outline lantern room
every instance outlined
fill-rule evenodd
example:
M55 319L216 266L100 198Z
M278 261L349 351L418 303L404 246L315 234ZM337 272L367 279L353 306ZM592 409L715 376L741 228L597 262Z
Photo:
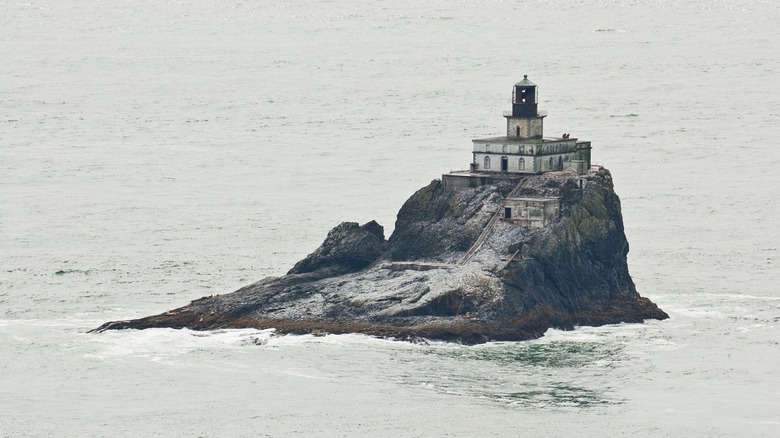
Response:
M527 79L527 75L524 75L524 79L514 85L513 91L512 108L512 117L537 117L537 86L532 82Z

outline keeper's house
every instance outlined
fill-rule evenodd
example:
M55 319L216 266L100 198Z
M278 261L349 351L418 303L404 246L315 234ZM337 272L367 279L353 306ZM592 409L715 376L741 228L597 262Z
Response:
M468 171L457 171L442 176L443 185L448 188L469 187L496 183L502 180L514 180L525 175L567 170L582 174L588 173L591 162L591 142L579 140L564 133L561 137L543 137L543 121L547 114L537 109L538 93L537 86L527 79L527 74L522 81L513 86L512 110L504 113L507 123L506 136L478 139L473 139L473 160Z

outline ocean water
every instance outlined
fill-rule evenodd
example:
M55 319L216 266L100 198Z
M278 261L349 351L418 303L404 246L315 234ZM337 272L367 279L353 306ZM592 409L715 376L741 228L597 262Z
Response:
M227 436L456 437L489 436L780 436L780 230L778 123L780 119L780 12L775 1L554 0L450 2L438 1L357 2L314 0L269 2L48 0L0 4L0 436ZM548 110L546 132L594 141L593 161L611 169L622 204L630 250L629 267L639 290L670 314L670 320L549 332L540 340L466 347L442 343L410 344L361 336L277 337L270 331L240 330L206 332L155 330L86 334L104 321L156 314L205 295L226 293L266 276L280 275L321 243L328 230L342 221L379 221L390 235L398 208L410 194L442 173L468 166L472 138L502 134L512 86L525 74L540 87L540 108Z

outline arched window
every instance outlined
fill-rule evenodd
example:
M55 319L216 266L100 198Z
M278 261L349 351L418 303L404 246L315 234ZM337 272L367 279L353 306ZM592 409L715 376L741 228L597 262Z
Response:
M518 169L522 171L523 170L525 170L525 162L524 158L520 158L519 161L518 165Z
M490 158L489 156L485 156L484 161L484 169L490 169Z

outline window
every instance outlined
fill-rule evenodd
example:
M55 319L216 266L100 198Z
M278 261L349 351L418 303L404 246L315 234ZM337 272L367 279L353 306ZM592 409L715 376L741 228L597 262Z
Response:
M484 161L484 169L490 169L490 158L489 156L485 156Z
M525 162L524 158L520 158L519 161L518 165L518 169L522 171L523 170L525 170Z

